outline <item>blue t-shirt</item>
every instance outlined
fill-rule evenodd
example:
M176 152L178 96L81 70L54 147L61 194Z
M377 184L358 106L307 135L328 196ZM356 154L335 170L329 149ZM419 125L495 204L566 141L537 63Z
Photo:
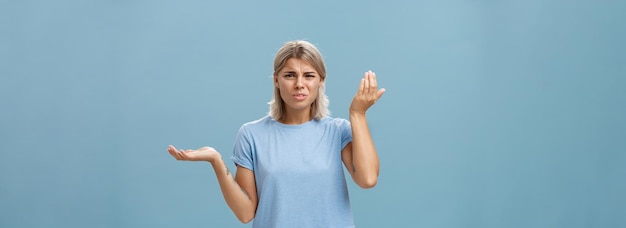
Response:
M259 201L252 227L286 227L290 228L321 227L354 227L354 225L341 158L341 151L352 139L350 123L344 119L327 117L320 120L314 120L298 125L289 125L278 122L269 116L244 124L240 129L237 136L232 159L236 164L254 172Z

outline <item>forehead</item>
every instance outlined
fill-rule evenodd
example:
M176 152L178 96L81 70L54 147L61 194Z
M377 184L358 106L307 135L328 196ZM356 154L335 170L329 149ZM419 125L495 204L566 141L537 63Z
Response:
M317 72L313 66L310 63L303 59L299 58L289 58L285 63L281 71L298 71L313 72Z

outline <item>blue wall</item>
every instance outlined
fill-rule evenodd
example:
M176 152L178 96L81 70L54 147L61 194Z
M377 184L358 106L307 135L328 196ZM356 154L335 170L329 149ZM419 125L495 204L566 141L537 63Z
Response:
M346 118L348 106L364 70L374 70L387 93L370 111L369 120L380 156L382 169L378 187L364 191L351 183L350 188L357 227L626 227L626 3L622 1L567 1L563 0L499 1L278 1L270 3L262 1L62 1L0 1L0 227L241 227L224 202L209 164L174 161L165 150L168 144L189 148L211 145L230 158L236 130L243 123L264 116L272 91L271 79L273 54L288 39L306 39L318 45L325 57L329 73L327 87L334 116Z

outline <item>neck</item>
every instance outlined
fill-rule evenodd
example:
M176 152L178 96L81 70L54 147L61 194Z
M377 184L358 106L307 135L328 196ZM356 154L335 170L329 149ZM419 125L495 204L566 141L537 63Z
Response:
M307 110L290 111L292 112L288 111L282 116L282 118L278 121L285 124L294 125L302 124L307 122L311 120L312 118L310 113L310 109L305 109Z

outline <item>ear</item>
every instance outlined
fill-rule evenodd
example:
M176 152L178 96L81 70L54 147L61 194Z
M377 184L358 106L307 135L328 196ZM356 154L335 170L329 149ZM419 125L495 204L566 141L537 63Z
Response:
M276 74L273 75L274 86L277 88L279 87L278 80L278 78Z

